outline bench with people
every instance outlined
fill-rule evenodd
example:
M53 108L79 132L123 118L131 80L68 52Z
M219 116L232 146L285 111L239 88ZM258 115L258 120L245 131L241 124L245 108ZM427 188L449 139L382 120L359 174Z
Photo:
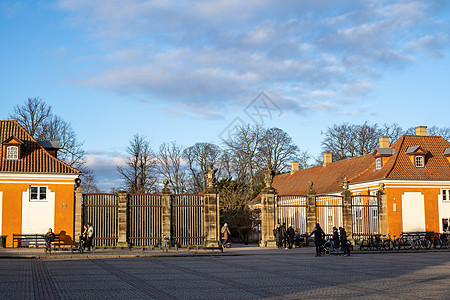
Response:
M51 250L61 249L63 245L60 238L60 234L55 234L50 227L46 234L13 234L13 240L12 247L34 247L45 246L46 251Z

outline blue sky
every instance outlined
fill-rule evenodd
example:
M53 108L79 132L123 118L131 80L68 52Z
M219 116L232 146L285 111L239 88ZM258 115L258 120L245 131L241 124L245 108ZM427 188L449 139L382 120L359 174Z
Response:
M23 103L28 97L40 97L53 107L54 112L70 122L87 150L90 164L96 173L101 187L108 189L119 184L114 165L123 162L126 146L135 133L147 136L156 150L162 142L175 141L187 147L197 142L219 142L224 131L233 121L252 122L281 128L290 134L302 150L308 150L314 155L320 153L321 131L335 123L396 123L406 128L419 125L448 126L450 51L449 35L450 7L447 1L378 1L374 0L352 1L319 0L315 1L214 0L206 1L116 1L112 0L18 1L0 1L0 56L1 118L6 119L15 105ZM272 116L263 118L251 117L251 111L261 106L263 100L272 105Z

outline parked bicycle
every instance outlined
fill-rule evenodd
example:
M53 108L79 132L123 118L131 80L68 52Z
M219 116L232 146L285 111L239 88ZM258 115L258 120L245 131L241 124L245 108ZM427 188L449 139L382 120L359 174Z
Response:
M364 250L362 251L369 250L373 250L378 251L383 249L383 242L381 239L381 235L379 234L372 234L374 235L369 235L367 239L361 241L360 248L360 250Z

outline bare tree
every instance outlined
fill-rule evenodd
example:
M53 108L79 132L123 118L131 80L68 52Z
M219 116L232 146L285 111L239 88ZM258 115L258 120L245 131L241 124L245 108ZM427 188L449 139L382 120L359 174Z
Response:
M47 105L43 100L38 97L33 98L28 98L23 105L15 105L13 114L9 114L9 118L17 120L20 125L33 137L38 140L45 140L45 130L46 124L48 120L52 114L52 110L51 106Z
M160 146L158 155L157 156L157 167L160 175L166 178L169 182L169 184L174 193L179 194L185 193L187 191L188 179L185 169L183 165L183 147L180 145L178 145L174 142L170 142L168 143L164 143Z
M249 188L243 183L229 178L227 179L223 179L219 184L219 203L221 210L227 211L228 210L236 210L243 209L246 205L250 199L249 198L251 194Z
M271 128L267 129L259 144L258 149L260 160L260 168L265 168L265 166L270 165L275 172L282 172L289 168L291 162L297 159L300 152L298 147L294 143L289 135L284 131L278 128Z
M355 156L360 156L368 154L374 151L377 147L379 143L378 139L382 134L381 130L379 130L377 124L369 125L366 120L365 124L359 125L351 125L353 139L351 140L354 142L349 144L353 158Z
M58 159L75 168L81 171L81 176L84 183L89 182L96 185L94 176L92 170L88 168L83 147L83 143L78 140L75 132L70 123L63 120L60 116L53 114L52 107L48 105L39 97L29 98L21 105L14 106L14 113L9 115L9 118L17 120L20 125L38 141L59 141Z
M325 136L322 142L322 147L324 152L331 152L333 155L333 160L339 160L354 156L353 155L352 150L351 144L352 146L352 124L344 123L339 125L335 124L331 127L328 127L326 131L321 133L321 134Z
M381 130L382 132L382 136L386 136L389 137L390 145L396 141L401 135L405 134L405 130L400 127L397 123L389 124L387 124L385 123L382 128Z
M246 169L246 175L250 190L254 189L255 183L254 175L257 168L257 157L260 143L264 135L265 131L262 127L249 125L243 126L237 126L234 135L224 142L227 148L227 152L229 153L233 163L237 164L241 167Z
M156 186L157 178L155 174L155 158L150 146L150 142L146 138L146 137L135 134L130 142L130 144L127 148L127 152L129 156L124 166L117 166L117 170L123 178L125 182L125 185L130 193L139 194L153 192L156 190Z
M205 185L204 173L208 168L208 164L213 162L214 166L219 159L221 152L220 147L214 144L208 143L197 143L192 146L187 148L183 152L183 156L187 161L188 166L191 174L192 180L192 185L191 189L193 193L197 193L202 191Z

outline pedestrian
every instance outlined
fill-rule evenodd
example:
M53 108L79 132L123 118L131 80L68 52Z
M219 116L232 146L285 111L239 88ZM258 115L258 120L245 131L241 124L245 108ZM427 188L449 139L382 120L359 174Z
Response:
M287 232L286 228L285 223L283 223L280 230L282 246L285 249L287 249Z
M87 233L86 246L88 251L90 251L93 246L94 230L93 224L89 223L87 225Z
M281 227L280 223L278 223L273 231L274 236L276 243L277 248L281 248Z
M341 252L344 253L344 256L348 256L347 251L347 234L344 228L343 227L339 227L340 243L341 248Z
M333 227L332 240L333 248L336 250L340 249L339 248L340 242L339 237L339 233L337 228L335 227Z
M321 255L321 248L325 234L321 227L319 223L317 223L315 228L314 229L307 238L308 238L313 235L314 235L314 241L316 249L316 257L320 257Z
M227 244L231 234L227 223L225 223L221 229L221 235L222 247L225 247Z
M291 249L293 248L293 244L294 240L295 231L292 226L291 224L290 224L287 230L288 246L289 249Z
M46 233L44 237L46 244L46 251L50 251L51 249L51 243L54 242L55 238L55 235L51 228L49 228L47 233Z

